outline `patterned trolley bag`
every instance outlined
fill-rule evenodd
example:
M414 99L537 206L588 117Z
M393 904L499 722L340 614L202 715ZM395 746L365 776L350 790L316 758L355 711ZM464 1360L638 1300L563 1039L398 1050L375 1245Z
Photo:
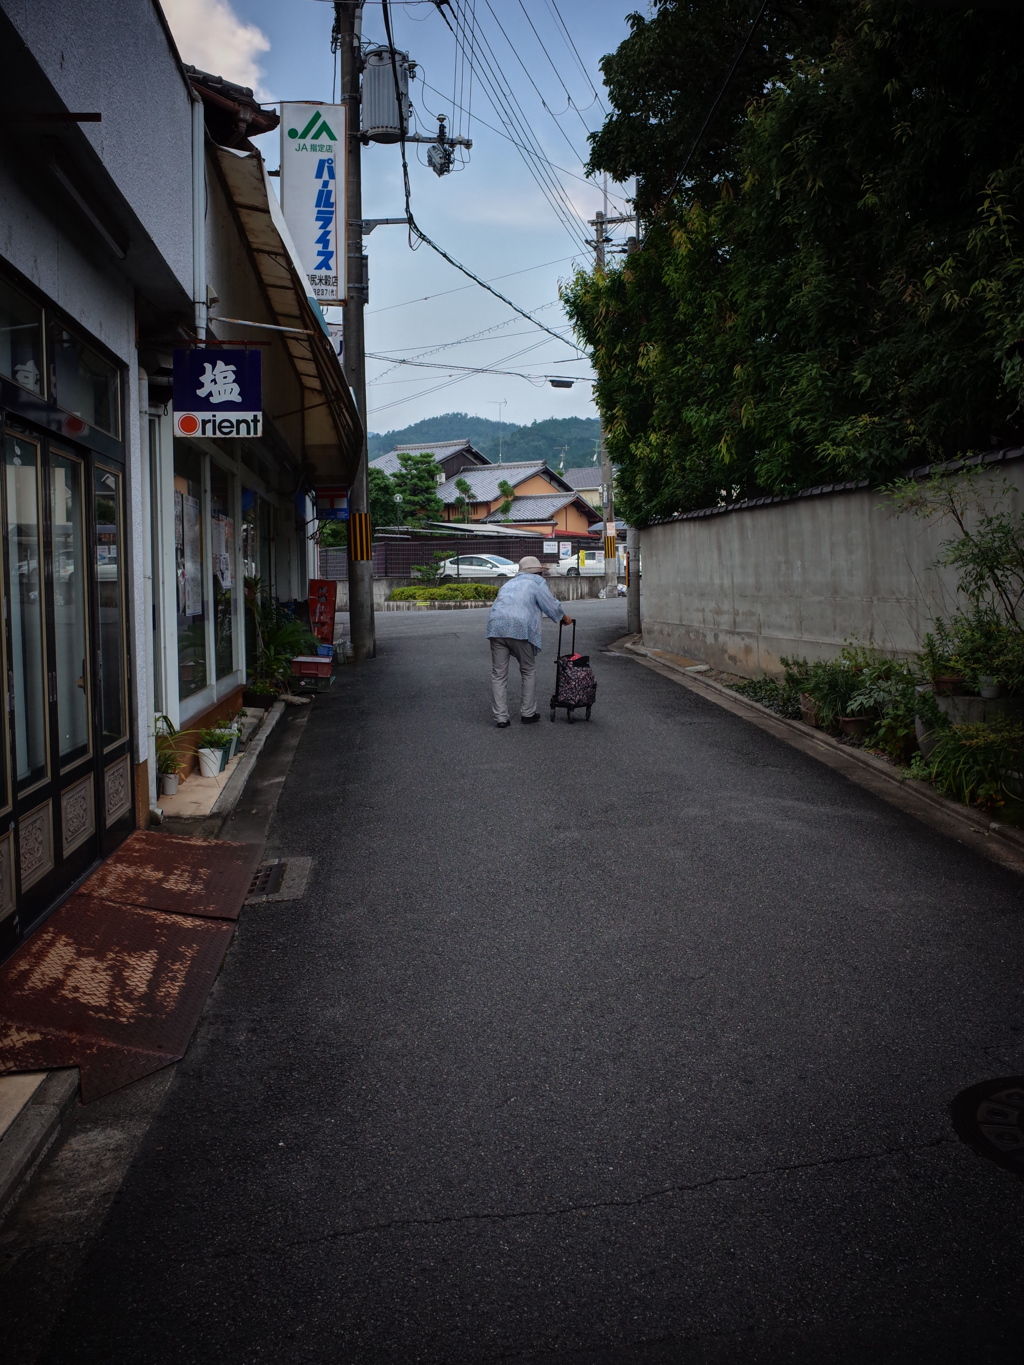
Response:
M580 655L575 652L575 636L576 624L574 619L570 652L562 655L562 623L559 624L559 637L556 664L555 690L550 701L550 718L553 723L558 708L565 708L567 721L573 723L575 709L585 708L585 719L589 722L596 695L597 683L587 655Z

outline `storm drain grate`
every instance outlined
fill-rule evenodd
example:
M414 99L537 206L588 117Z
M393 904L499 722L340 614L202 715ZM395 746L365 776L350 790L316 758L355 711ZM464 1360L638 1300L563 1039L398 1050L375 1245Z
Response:
M246 899L246 905L300 901L305 895L311 872L312 858L308 856L293 855L288 858L265 862L257 871Z
M248 891L248 898L259 896L275 895L281 890L288 864L284 861L263 864L254 876Z

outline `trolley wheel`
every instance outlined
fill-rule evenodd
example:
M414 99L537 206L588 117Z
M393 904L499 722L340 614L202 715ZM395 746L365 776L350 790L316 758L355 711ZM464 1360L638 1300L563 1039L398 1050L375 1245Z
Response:
M585 715L585 720L590 722L591 716L591 707L587 705Z
M550 719L552 723L555 721L556 713L554 708L551 708L550 713Z
M574 716L572 707L567 707L567 720L570 724L574 723Z

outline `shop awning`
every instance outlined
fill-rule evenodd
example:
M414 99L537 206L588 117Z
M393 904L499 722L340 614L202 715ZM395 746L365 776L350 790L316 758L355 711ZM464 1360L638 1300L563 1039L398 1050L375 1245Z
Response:
M357 467L362 443L361 421L321 311L309 290L275 193L269 185L262 156L257 152L242 152L215 146L213 151L249 249L274 324L295 329L304 335L280 333L302 388L303 458L311 485L350 485ZM265 414L271 422L294 413Z

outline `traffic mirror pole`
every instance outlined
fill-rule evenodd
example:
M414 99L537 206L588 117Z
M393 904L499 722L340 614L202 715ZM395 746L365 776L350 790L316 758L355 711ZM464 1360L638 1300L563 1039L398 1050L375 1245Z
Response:
M364 313L368 295L367 261L363 251L364 222L362 218L360 108L360 42L363 0L335 0L335 26L341 66L341 99L346 105L348 116L346 240L348 282L343 325L344 346L343 351L345 375L354 393L362 425L361 448L357 470L349 491L348 568L350 628L354 662L360 662L375 657L375 624L373 594L372 531L369 514L368 461Z

